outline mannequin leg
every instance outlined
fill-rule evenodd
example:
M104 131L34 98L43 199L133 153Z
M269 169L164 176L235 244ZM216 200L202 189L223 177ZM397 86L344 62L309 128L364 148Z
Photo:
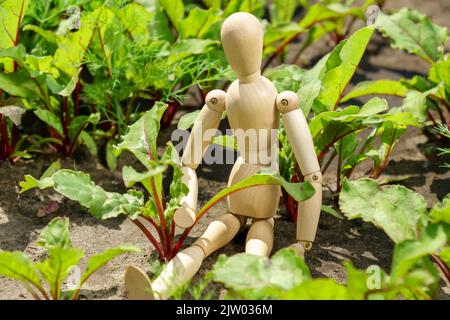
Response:
M221 216L210 224L204 234L194 243L192 247L182 250L169 262L160 275L151 285L155 298L160 299L168 299L178 287L190 279L196 274L205 258L231 241L240 229L242 222L242 218L230 213L228 213Z
M245 252L249 254L260 256L269 256L273 246L274 236L274 222L273 217L269 219L262 219L260 220L254 219L247 235Z

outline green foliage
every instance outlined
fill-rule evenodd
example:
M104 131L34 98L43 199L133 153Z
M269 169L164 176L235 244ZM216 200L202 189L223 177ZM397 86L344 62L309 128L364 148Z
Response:
M345 181L343 190L340 195L339 203L342 210L349 218L360 218L373 224L382 229L395 243L390 277L388 279L388 285L398 287L394 291L408 298L424 298L428 299L434 297L438 288L439 276L435 266L431 264L428 257L438 260L442 252L445 260L450 235L448 195L441 204L437 204L431 211L427 212L425 201L421 195L401 186L394 186L379 188L375 180L363 179L355 181ZM443 263L438 265L447 276L449 268Z
M399 11L391 15L380 14L377 23L380 27L384 36L389 37L392 41L392 47L400 49L415 54L424 59L432 63L442 58L445 44L448 39L448 34L446 28L433 24L431 20L427 16L409 8L404 8Z
M346 261L345 265L347 276L347 284L338 284L334 279L318 278L311 278L309 270L301 258L292 249L283 249L276 253L271 259L244 254L238 254L231 257L220 256L209 275L213 281L224 284L227 289L227 298L250 299L326 300L433 299L438 291L439 275L435 265L430 262L429 256L444 262L437 265L444 270L444 274L448 274L448 262L450 234L450 225L444 220L448 218L448 197L427 214L426 206L422 197L410 190L399 186L378 188L375 181L367 179L353 181L345 181L340 197L340 207L349 218L361 217L383 229L395 243L390 274L385 273L379 266L372 266L366 270L359 270Z
M377 25L385 37L389 38L392 47L416 55L429 63L430 67L427 77L415 76L410 79L403 79L399 81L385 80L379 80L360 83L342 100L345 101L362 96L376 94L396 95L404 98L403 104L396 109L409 112L422 124L429 118L437 125L433 113L437 114L443 124L448 122L444 115L450 104L449 95L450 89L449 72L449 58L444 53L444 47L448 40L448 32L446 28L434 24L429 17L415 10L405 8L391 15L382 14L378 17Z
M100 268L116 257L124 254L138 251L137 247L126 245L120 246L113 249L108 249L102 253L91 257L88 261L87 268L79 281L74 288L69 291L63 291L63 284L70 274L72 269L79 264L84 255L84 251L80 249L72 247L71 241L69 235L69 219L55 218L42 231L37 243L47 251L47 255L41 262L32 262L26 255L21 252L9 252L5 251L0 253L0 275L19 281L35 299L59 300L62 299L77 299L81 288L88 278ZM44 283L48 284L49 290L44 286Z
M215 282L219 282L225 284L229 290L228 294L232 297L238 297L244 299L262 299L269 298L279 291L288 290L303 282L311 278L308 268L302 259L291 249L283 249L274 254L271 259L264 257L255 256L242 253L229 257L221 255L210 272L210 275ZM237 274L242 275L237 277Z
M181 165L176 151L170 142L163 154L159 156L156 143L160 127L160 120L167 106L158 102L154 107L145 113L142 117L129 127L128 133L123 136L121 142L115 148L114 152L117 157L124 151L132 153L146 169L143 173L130 166L124 166L122 174L125 186L131 189L125 194L108 192L93 183L89 175L82 172L52 167L38 180L29 175L25 176L25 181L19 182L23 192L35 188L46 189L51 188L57 192L87 208L91 215L102 220L116 217L123 215L129 218L141 229L158 252L160 259L168 261L177 253L192 228L187 229L176 243L174 239L174 227L173 214L180 206L181 198L187 194L188 188L181 181L182 176ZM315 192L310 182L300 183L290 183L274 172L262 171L254 175L220 191L197 212L197 221L215 204L229 195L237 191L259 185L277 184L282 186L296 201L302 201L311 197ZM169 189L170 197L165 198L163 186L163 177L169 167L173 170L171 183ZM148 220L157 231L159 238L159 243L138 219ZM142 184L149 194L148 202L144 200L144 193L130 187L138 183Z
M383 229L390 237L396 243L409 239L415 238L417 224L424 216L426 212L426 203L423 197L416 193L404 187L397 185L384 187L380 190L376 181L371 179L360 179L355 181L345 180L340 195L340 200L339 204L341 209L349 219L362 218L364 221L369 222Z
M436 127L436 131L448 141L446 142L450 141L450 131L448 125L441 123ZM450 154L450 148L445 147L437 149L440 151L440 155L445 155ZM449 168L450 168L450 164L448 163L446 163L442 166Z

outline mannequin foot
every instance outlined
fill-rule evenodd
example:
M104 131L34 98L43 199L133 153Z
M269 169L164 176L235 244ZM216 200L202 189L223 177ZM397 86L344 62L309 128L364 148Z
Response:
M140 269L134 266L129 266L125 272L125 281L126 293L129 300L152 300L156 299L151 286L151 282L148 276Z

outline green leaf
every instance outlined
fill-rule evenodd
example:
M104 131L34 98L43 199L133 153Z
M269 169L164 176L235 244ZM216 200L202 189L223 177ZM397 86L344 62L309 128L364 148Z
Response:
M251 13L257 17L261 17L264 13L265 1L263 0L232 0L228 2L228 4L224 10L224 14L223 15L225 18L232 14L236 12L246 12Z
M313 280L308 280L304 282L298 286L287 292L280 295L280 299L293 300L348 300L347 292L346 288L338 283L333 279L315 279Z
M197 213L197 219L199 219L209 208L222 199L231 194L238 191L255 186L262 185L279 185L283 187L287 193L293 197L298 202L306 200L313 196L315 192L314 187L309 182L299 183L292 183L288 182L277 173L267 170L262 170L261 172L242 180L235 184L224 189L219 192L204 205Z
M219 136L214 136L211 143L222 146L223 148L227 148L233 150L239 150L239 146L238 146L236 137L234 136L226 135L223 135Z
M38 188L42 190L45 189L50 188L54 186L54 181L50 178L46 178L39 180L36 179L30 175L25 175L25 181L18 182L21 188L20 194L21 193L25 192L31 189Z
M26 181L20 183L22 190L21 192L37 187L42 189L47 188L53 188L57 192L72 200L79 202L81 206L86 207L93 216L102 220L115 217L124 214L133 218L138 216L144 204L144 198L142 193L135 190L129 190L127 194L121 194L112 192L108 192L99 186L95 185L88 174L81 172L69 170L61 170L53 174L52 178L44 178L41 182L29 176L26 176Z
M54 300L59 300L61 296L61 286L64 280L69 274L72 268L78 264L84 255L83 250L74 248L64 248L57 246L48 249L48 258L37 265L38 268L41 274L50 287L50 291Z
M417 262L431 254L436 254L446 244L449 227L442 224L434 224L428 226L421 234L419 240L407 240L397 244L394 250L391 271L392 278L398 278L406 275Z
M51 178L52 175L61 169L61 164L60 160L56 160L47 168L40 178L41 180L47 178Z
M200 110L196 110L198 111L191 112L184 115L180 118L177 125L177 129L183 130L187 130L191 128L192 127L200 112Z
M344 218L340 213L335 210L330 206L324 205L321 206L321 211L325 212L340 220L344 219Z
M125 6L114 10L116 16L120 21L120 22L131 35L135 40L139 37L146 37L150 35L150 25L154 16L155 15L148 11L140 4L136 3L130 3ZM131 20L130 17L134 17Z
M27 67L26 58L27 60L27 55L25 46L23 44L19 44L16 46L0 50L0 58L10 58L14 61L16 62L19 67L25 68Z
M54 190L72 200L79 202L81 206L86 207L93 216L102 220L118 216L124 214L134 218L139 214L144 202L143 194L135 190L129 190L127 194L120 194L106 191L92 182L89 175L84 173L68 170L61 170L52 176L55 183Z
M322 129L324 129L330 133L331 137L340 136L339 131L336 131L336 126L341 127L345 129L340 131L350 130L362 125L364 121L367 125L372 116L375 116L388 109L387 101L376 97L368 101L363 107L359 108L355 106L350 106L338 111L329 111L323 112L314 117L310 122L309 125L313 139L319 134ZM326 132L322 134L321 140L330 140L325 138Z
M214 25L218 23L222 19L217 15L217 11L212 9L204 10L196 7L190 11L188 17L181 22L179 31L181 39L194 38L204 38L205 34L209 33Z
M307 10L305 15L299 23L300 26L304 28L308 28L315 24L317 24L327 20L334 20L341 17L349 15L362 16L361 9L354 7L352 8L347 6L331 5L326 5L319 3L313 5Z
M228 288L239 294L242 299L257 299L266 298L275 295L280 291L288 290L308 279L311 277L308 268L302 259L291 249L282 249L272 256L270 260L267 257L255 256L242 253L229 257L221 255L211 271L211 275L214 281L222 283Z
M173 25L176 29L178 31L180 30L182 21L184 17L185 8L182 0L160 0L159 2L164 9Z
M130 245L123 245L118 247L105 250L105 251L89 258L86 269L84 273L81 278L79 286L80 288L84 284L91 275L110 261L121 255L128 253L136 253L140 251L138 247Z
M37 79L33 79L27 71L23 69L21 69L18 71L10 73L6 73L0 72L0 88L4 91L13 96L34 100L39 99L45 99L41 90L45 90L42 87L44 83L45 76L38 77Z
M69 218L55 218L44 228L39 237L37 241L37 244L47 249L58 247L65 249L71 248L72 244L70 239L69 228Z
M69 33L58 42L58 48L54 55L54 65L72 78L78 75L82 64L84 61L85 54L93 38L94 32L98 31L103 39L107 26L111 24L114 15L112 11L106 7L102 6L92 12L82 15L80 23L81 28L77 31Z
M167 166L163 165L156 165L155 167L143 173L137 172L133 167L129 166L124 166L122 170L122 176L126 187L132 187L135 183L143 181L160 174L166 171L167 170Z
M449 269L450 267L450 247L446 247L439 253L439 257L442 259Z
M300 89L297 93L299 97L300 101L302 101L301 106L301 108L306 118L308 116L311 110L313 105L316 98L319 94L321 89L322 84L320 80L313 80L300 88Z
M106 157L106 161L108 168L111 172L116 170L117 166L117 157L115 153L114 152L114 141L109 139L106 145L105 153Z
M389 37L392 41L392 47L406 51L410 53L415 54L429 62L435 62L443 56L444 46L447 43L448 35L446 28L433 24L429 18L420 12L408 8L404 8L392 15L388 15L382 14L378 17L377 24L383 33L384 36Z
M400 81L388 80L375 80L373 81L366 81L360 82L340 101L343 103L352 99L368 95L393 95L403 97L407 93L407 89Z
M363 270L359 270L353 266L350 262L344 260L344 264L347 274L347 295L348 295L347 299L358 300L364 300L367 292L369 290L368 285L369 275L370 277L369 269ZM380 277L381 275L381 267L380 269Z
M401 110L411 113L419 122L424 122L428 117L427 113L428 107L427 103L427 99L430 94L436 94L439 90L441 86L437 86L431 89L424 92L422 92L415 90L410 90L408 91L401 107Z
M300 90L301 86L302 79L302 75L305 71L296 65L281 65L277 67L272 69L271 69L266 72L265 76L272 81L279 92L290 90L296 92Z
M75 142L78 140L79 136L84 129L90 124L97 124L100 120L101 116L100 113L92 113L88 116L83 115L73 118L69 126L69 137L71 141Z
M274 24L290 23L293 19L297 5L297 0L274 0L270 7L270 12L271 22Z
M36 268L33 263L26 255L21 252L8 252L4 251L0 253L0 275L19 281L29 290L31 285L32 285L38 288L42 288L41 281L37 272Z
M51 127L56 130L58 134L63 138L64 134L60 118L55 114L45 109L38 109L34 111L34 112L37 117Z
M322 81L322 87L320 93L315 102L319 107L315 108L323 108L327 110L334 110L342 97L342 96L357 68L374 31L374 26L368 26L357 31L347 40L340 43L332 52L327 60L326 69Z
M376 180L368 179L361 179L354 181L346 180L343 181L343 187L340 195L339 202L340 208L349 219L361 218L365 221L372 223L376 226L383 229L392 240L396 243L409 239L414 239L418 222L423 218L426 212L426 202L422 196L400 185L388 186L379 189Z
M443 199L442 203L437 204L431 209L430 214L430 218L435 222L444 222L448 224L450 224L450 194L449 194Z
M171 48L170 55L168 59L168 63L174 63L180 60L193 55L199 55L203 54L209 50L214 46L212 45L217 45L220 43L217 41L206 39L185 39L183 40L178 40Z
M82 142L87 148L91 155L96 156L97 156L98 152L97 146L95 141L91 135L86 131L83 130L80 135L80 138Z
M122 137L122 142L115 147L114 153L117 157L125 150L130 152L135 155L142 164L148 168L150 159L149 154L149 150L155 158L157 157L157 153L156 142L160 127L160 120L168 105L158 102L137 121L129 127L128 133Z
M0 3L0 19L1 23L0 28L0 50L3 49L13 47L17 45L19 40L16 36L20 32L19 28L21 27L23 19L25 15L30 1L28 0L2 0ZM0 59L0 64L3 63L5 64L5 71L9 72L13 71L14 67L13 63L11 59Z
M31 25L29 24L23 27L24 32L25 31L32 31L39 35L45 40L50 43L55 44L57 43L57 37L56 33L49 30L46 30L35 25Z
M435 83L439 83L443 82L448 89L450 86L450 61L449 56L446 56L443 61L439 61L431 66L429 73L429 79Z

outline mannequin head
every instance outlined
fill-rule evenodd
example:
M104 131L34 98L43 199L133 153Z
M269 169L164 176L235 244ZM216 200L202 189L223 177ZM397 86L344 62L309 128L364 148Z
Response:
M238 12L228 17L223 24L221 32L222 44L228 61L240 80L245 80L250 76L259 75L262 61L263 41L263 32L262 25L256 17L248 13Z

